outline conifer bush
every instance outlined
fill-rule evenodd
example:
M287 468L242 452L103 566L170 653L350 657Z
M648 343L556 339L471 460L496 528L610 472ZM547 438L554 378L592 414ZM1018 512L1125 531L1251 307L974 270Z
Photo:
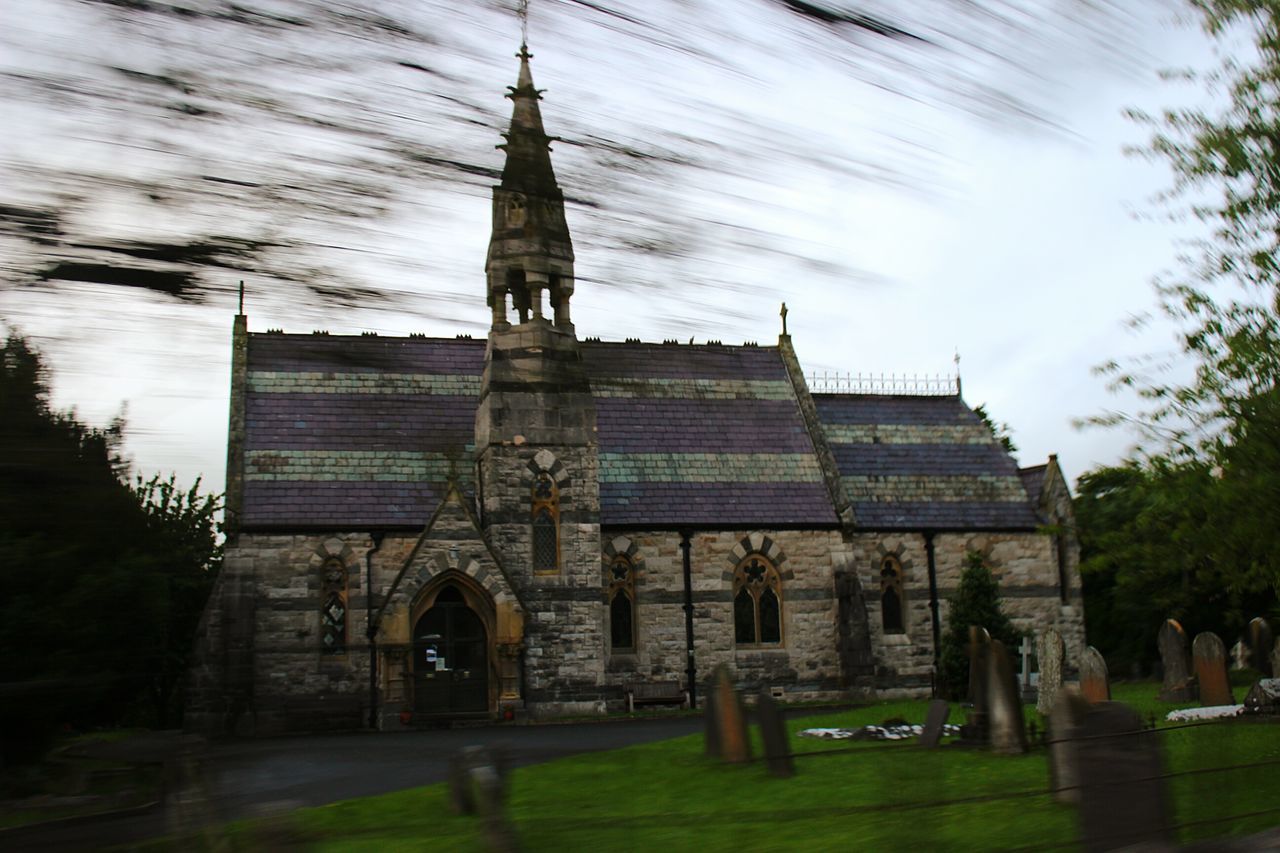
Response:
M974 625L986 628L993 640L999 640L1012 651L1017 648L1022 636L1001 609L998 584L980 553L969 551L966 557L966 562L957 591L949 600L947 628L942 639L938 680L941 693L948 698L959 701L966 697L969 679L969 626Z

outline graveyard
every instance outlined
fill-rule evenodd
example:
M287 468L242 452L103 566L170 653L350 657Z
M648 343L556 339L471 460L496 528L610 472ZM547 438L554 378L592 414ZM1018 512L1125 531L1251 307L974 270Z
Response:
M1115 844L1081 844L1081 814L1089 799L1055 788L1052 752L1056 741L1034 701L1021 705L1025 751L966 742L964 736L946 736L933 748L917 740L825 740L798 736L802 730L820 728L858 729L891 721L924 723L931 707L928 701L900 701L783 721L781 729L791 773L768 759L761 710L748 705L742 743L726 732L691 736L516 769L506 777L504 801L478 814L459 814L447 783L234 824L216 833L238 850L285 842L319 850L432 849L446 850L553 849L845 850L856 844L879 850L996 850L1108 849ZM1107 684L1111 700L1130 708L1142 731L1135 737L1155 747L1157 774L1142 769L1135 778L1101 788L1106 810L1122 833L1152 808L1163 812L1170 841L1182 843L1252 835L1280 825L1273 780L1280 758L1275 715L1189 723L1167 722L1169 711L1200 707L1199 700L1161 701L1162 684L1148 680ZM1260 674L1248 669L1231 672L1227 688L1242 695ZM975 709L955 702L946 707L951 722L963 723ZM192 838L171 838L146 849L189 848ZM734 699L731 691L713 690L712 714ZM1116 755L1094 755L1114 764Z

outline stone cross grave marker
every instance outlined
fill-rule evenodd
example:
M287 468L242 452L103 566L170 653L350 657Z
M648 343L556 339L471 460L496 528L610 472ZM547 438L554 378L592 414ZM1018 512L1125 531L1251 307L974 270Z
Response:
M1234 645L1230 648L1231 662L1230 669L1234 671L1238 670L1242 670L1248 667L1249 661L1250 648L1242 638Z
M950 712L950 704L944 700L936 699L929 704L925 723L919 739L919 744L929 748L934 748L938 746L947 720Z
M1003 754L1023 754L1027 748L1025 725L1017 679L1010 656L1004 644L997 640L992 640L988 656L988 718L990 743L994 751Z
M1235 704L1228 677L1226 662L1226 650L1223 642L1214 632L1202 632L1195 637L1192 646L1194 666L1199 686L1200 701L1203 706L1215 706Z
M1273 638L1271 629L1267 621L1261 617L1255 617L1248 625L1247 633L1251 654L1253 668L1259 671L1263 678L1274 678L1280 676L1273 668L1271 657Z
M1169 619L1162 625L1158 634L1158 645L1163 671L1163 681L1159 697L1160 701L1181 703L1194 700L1196 696L1196 684L1191 675L1187 637L1181 625L1175 620Z
M1062 687L1063 666L1065 658L1065 648L1061 635L1054 627L1048 627L1038 637L1038 647L1039 673L1037 691L1037 709L1041 715L1048 717L1055 706L1057 693Z
M751 756L750 743L745 715L741 699L733 685L727 664L721 664L716 671L716 681L714 689L716 696L714 706L718 722L717 726L720 740L720 758L729 763L743 763L749 761Z
M788 778L794 775L794 762L786 729L783 711L767 688L761 688L757 703L757 715L764 747L767 768L770 775L779 778Z
M1050 781L1055 800L1065 803L1076 803L1080 801L1079 772L1077 764L1076 741L1079 727L1089 709L1090 705L1076 688L1068 686L1060 689L1049 717L1049 737Z
M1085 699L1092 704L1110 700L1110 691L1108 671L1106 661L1100 652L1092 646L1088 646L1081 658L1080 673L1080 690Z
M1035 700L1035 689L1032 684L1032 675L1031 668L1034 648L1029 637L1024 636L1019 645L1019 651L1021 666L1021 676L1020 681L1021 699L1025 703Z
M1144 731L1141 716L1129 707L1117 702L1103 702L1090 706L1077 729L1077 739L1072 742L1080 775L1080 807L1081 841L1086 851L1103 851L1145 844L1170 845L1173 841L1172 823L1162 765L1158 737L1154 732Z

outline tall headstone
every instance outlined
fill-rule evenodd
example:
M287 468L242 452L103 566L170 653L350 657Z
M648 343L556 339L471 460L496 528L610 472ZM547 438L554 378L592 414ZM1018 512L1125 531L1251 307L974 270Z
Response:
M1280 677L1280 639L1276 639L1270 658L1273 676Z
M1027 746L1024 716L1017 677L1007 649L999 640L992 640L987 657L988 663L988 715L989 739L993 751L1003 754L1021 754L1026 752Z
M1080 689L1083 696L1090 704L1110 701L1110 690L1107 664L1101 653L1094 647L1088 646L1082 656L1080 667Z
M1076 803L1080 801L1079 778L1076 745L1079 727L1089 709L1090 705L1075 687L1065 686L1058 691L1055 703L1049 714L1049 737L1050 781L1055 800L1066 803Z
M769 774L778 778L787 778L794 775L794 762L786 729L783 711L766 687L759 692L756 711L764 747L766 762Z
M1077 738L1072 741L1080 777L1080 805L1081 841L1086 851L1102 851L1146 844L1171 845L1174 840L1169 802L1157 734L1144 730L1142 717L1129 707L1115 701L1091 705L1077 728Z
M988 739L988 659L990 647L990 637L986 629L978 626L969 626L969 682L968 701L971 705L966 722L961 728L962 742L969 744L986 744Z
M717 725L720 742L720 758L729 763L743 763L751 760L750 742L744 709L740 696L734 688L727 665L721 664L716 671L714 708L718 721Z
M716 704L717 697L716 684L716 678L714 674L708 681L703 694L704 737L705 755L714 758L720 758L722 739L720 729L720 717Z
M1064 643L1060 633L1054 627L1048 627L1039 635L1037 656L1039 663L1039 673L1037 691L1037 710L1042 715L1049 716L1055 706L1057 694L1061 688L1065 655Z
M1170 618L1162 625L1158 634L1158 647L1161 658L1163 677L1162 687L1159 696L1160 701L1180 703L1192 701L1196 698L1196 685L1191 673L1187 637L1180 623Z
M1272 632L1268 622L1261 617L1256 617L1250 621L1247 630L1247 637L1251 651L1252 665L1265 678L1271 678L1280 677L1280 673L1274 670L1271 659L1271 654L1274 642Z
M1215 706L1235 704L1228 677L1226 661L1226 650L1223 642L1214 632L1202 632L1196 636L1192 644L1193 660L1199 688L1200 701L1203 706Z
M929 748L934 748L938 746L944 730L945 725L950 713L950 704L944 700L936 699L929 704L925 723L919 741L919 745Z

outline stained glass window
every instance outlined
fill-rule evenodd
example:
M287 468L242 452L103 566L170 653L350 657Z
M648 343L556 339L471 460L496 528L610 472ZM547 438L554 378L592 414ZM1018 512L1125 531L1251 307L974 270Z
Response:
M736 644L748 646L761 645L781 645L783 636L782 627L781 582L778 572L769 560L758 554L752 554L739 563L734 578L734 627Z
M347 607L346 568L338 559L330 559L322 566L322 580L324 588L324 595L320 618L321 624L320 629L321 651L326 654L340 654L346 652L347 626Z
M533 571L541 573L551 573L559 571L559 496L557 484L548 473L543 472L536 477L533 484L531 498L532 534L532 555Z

